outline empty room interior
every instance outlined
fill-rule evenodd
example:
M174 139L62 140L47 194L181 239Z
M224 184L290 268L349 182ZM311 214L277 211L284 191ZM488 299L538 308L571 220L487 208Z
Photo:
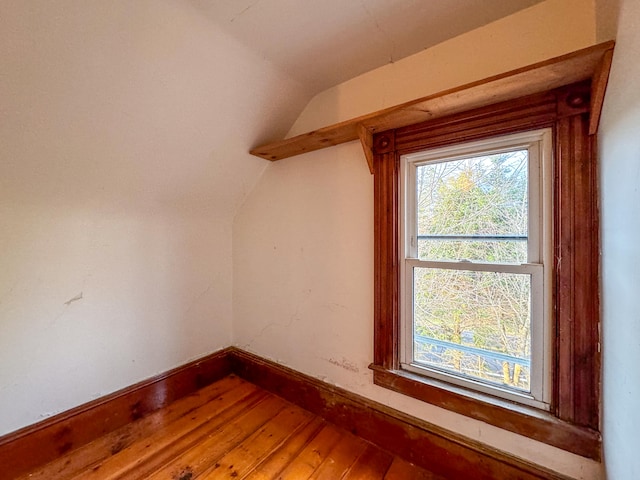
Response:
M483 479L636 480L640 478L640 244L640 0L0 0L0 479L206 479Z

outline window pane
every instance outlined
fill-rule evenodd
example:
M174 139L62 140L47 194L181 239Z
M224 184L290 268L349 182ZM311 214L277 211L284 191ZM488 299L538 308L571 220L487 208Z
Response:
M530 362L531 358L530 337L530 307L531 277L527 274L522 274L419 268L414 268L414 319L413 334L415 363L444 370L490 383L526 391L530 391Z
M418 258L432 260L469 260L476 261L525 263L527 259L528 203L528 150L509 152L452 161L420 165L416 168L418 239Z

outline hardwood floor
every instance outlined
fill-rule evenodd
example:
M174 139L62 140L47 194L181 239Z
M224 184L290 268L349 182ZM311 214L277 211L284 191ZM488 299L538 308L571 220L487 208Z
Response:
M262 480L273 479L294 479L439 480L443 479L415 466L290 403L235 376L231 375L135 422L131 423L61 457L37 470L23 476L19 480L120 479L183 480L206 479Z

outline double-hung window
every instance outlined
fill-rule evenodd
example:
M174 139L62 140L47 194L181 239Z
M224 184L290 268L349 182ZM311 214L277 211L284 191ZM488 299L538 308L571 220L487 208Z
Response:
M589 134L590 112L589 83L579 83L502 103L464 111L418 124L374 133L372 140L374 179L375 260L374 281L374 384L584 456L600 458L599 409L599 341L597 173L595 137Z
M551 170L552 145L550 128L409 154L401 157L401 306L401 365L403 369L539 408L548 410L551 398L550 311L550 279L546 265L551 264Z

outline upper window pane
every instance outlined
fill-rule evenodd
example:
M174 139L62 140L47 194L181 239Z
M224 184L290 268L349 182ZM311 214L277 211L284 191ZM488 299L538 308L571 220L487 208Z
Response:
M425 163L416 167L416 185L418 258L425 260L474 261L508 263L527 263L528 203L528 152L525 148L512 151L457 160Z

